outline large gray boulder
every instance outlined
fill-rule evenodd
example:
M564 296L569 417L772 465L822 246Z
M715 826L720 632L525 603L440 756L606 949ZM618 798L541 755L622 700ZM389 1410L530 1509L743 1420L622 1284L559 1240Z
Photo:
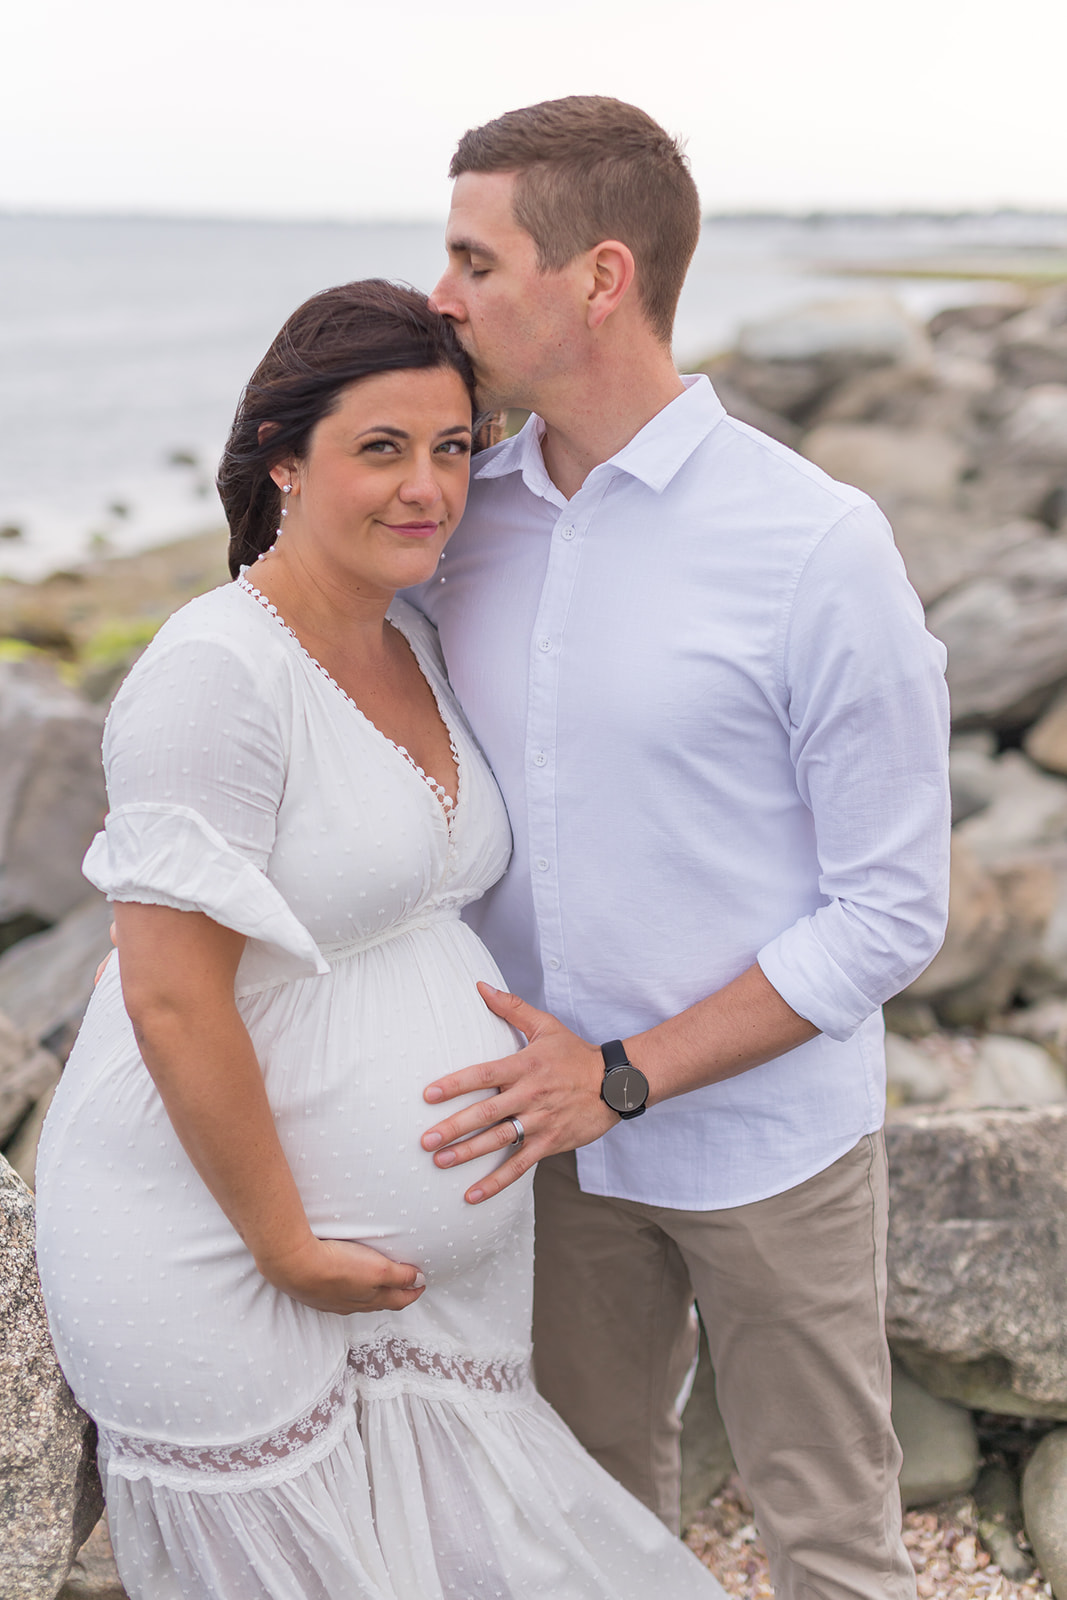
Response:
M55 1094L55 1085L38 1099L32 1110L20 1126L17 1133L3 1151L3 1155L13 1169L32 1191L36 1188L36 1164L44 1122Z
M1062 1067L1044 1047L1026 1039L989 1033L976 1042L972 1069L963 1092L965 1102L980 1108L1007 1107L1031 1107L1067 1103L1067 1080Z
M1057 995L1031 1005L1017 1008L997 1021L998 1033L1014 1035L1042 1045L1061 1066L1067 1067L1067 999Z
M927 1391L975 1410L1067 1419L1067 1106L1027 1110L896 1111L887 1126L891 1192L887 1329L894 1354Z
M1043 771L1019 751L1010 751L993 761L965 748L950 755L954 801L966 813L953 835L953 871L949 931L944 951L920 979L914 993L933 1002L943 1021L960 1025L984 1023L1014 996L1035 1000L1067 993L1067 782L1062 775ZM1000 937L987 918L985 947L971 939L979 887L987 902L1000 905ZM972 959L962 969L958 958L963 951Z
M1027 1534L1042 1572L1057 1600L1067 1600L1067 1429L1056 1429L1040 1441L1024 1472L1022 1489L1023 1511Z
M929 966L905 992L906 1001L929 1003L944 1024L955 1026L981 1025L1008 1006L1022 979L1044 955L1058 906L1058 879L1052 865L1038 856L1017 853L1011 861L985 863L965 836L966 823L953 833L951 852L949 924L943 946ZM972 819L980 823L991 807Z
M105 813L106 799L100 749L103 713L63 684L53 669L36 663L0 662L0 922L30 913L48 923L60 919L83 899L86 891L80 868L82 858Z
M118 1574L105 1515L99 1522L75 1559L71 1572L55 1600L129 1600Z
M114 912L104 896L94 892L82 880L83 901L55 927L19 942L0 956L0 1007L22 1031L34 1039L49 1039L63 1031L63 1055L91 997L96 967L111 949L109 930Z
M1042 525L1026 518L1000 519L939 504L926 504L921 501L899 499L887 504L896 543L913 587L927 606L981 575L1009 551L1036 538L1047 537Z
M60 1064L52 1054L38 1045L36 1041L14 1025L9 1017L0 1010L0 1149L4 1146L34 1105L55 1086L59 1079Z
M907 1104L933 1103L943 1100L950 1091L950 1081L944 1063L905 1038L889 1031L885 1040L888 1103L894 1107Z
M977 1478L980 1462L977 1431L970 1411L930 1394L894 1361L892 1376L892 1423L904 1456L900 1477L901 1499L907 1507L934 1503L971 1490Z
M1067 383L1042 383L1026 391L1007 419L1003 435L1004 446L1011 456L1024 465L1040 467L1067 467Z
M25 1185L0 1157L0 1315L5 1335L0 1353L0 1592L6 1600L52 1600L65 1580L75 1556L101 1515L103 1503L95 1456L96 1430L75 1402L59 1370L48 1329L35 1263L33 1199Z
M738 336L738 351L747 359L765 362L825 362L838 364L842 372L891 364L917 365L929 360L929 344L921 328L892 296L864 295L811 305L745 325Z
M1067 385L1067 329L1034 328L1030 330L1017 326L1010 335L1000 341L996 356L996 364L1000 374L1008 383L1021 388L1050 384Z
M1041 770L1018 750L1006 751L985 770L990 783L990 802L981 811L961 822L955 831L955 838L984 864L995 869L1034 854L1045 847L1067 843L1067 779Z
M736 351L712 365L712 381L723 382L735 397L730 407L743 415L737 397L743 397L766 412L806 425L829 395L840 385L870 370L887 367L906 371L921 370L930 360L930 345L921 329L892 297L862 296L802 308L746 325L740 333ZM771 426L768 430L781 438L781 429Z
M954 825L983 810L993 802L1000 786L1000 771L996 757L996 740L990 732L983 730L952 737L949 748L949 772L952 806L952 821Z
M925 429L889 427L873 423L827 422L813 429L804 439L802 453L836 480L847 483L871 495L889 515L903 503L917 503L943 509L952 506L967 459L964 448L948 436Z
M1043 714L1029 729L1023 741L1023 746L1028 756L1041 767L1058 774L1067 775L1067 692L1061 692Z
M956 588L931 605L927 618L929 629L946 644L949 656L947 673L955 721L1009 726L1023 724L1041 708L1036 698L1067 678L1067 538L1048 535L1017 544L998 555L982 574ZM1024 710L1029 702L1034 706L1029 717Z
M982 1469L974 1486L974 1496L981 1542L1005 1578L1012 1583L1025 1582L1033 1571L1034 1561L1020 1546L1019 1537L1024 1528L1019 1486L1014 1475L996 1462L989 1462Z

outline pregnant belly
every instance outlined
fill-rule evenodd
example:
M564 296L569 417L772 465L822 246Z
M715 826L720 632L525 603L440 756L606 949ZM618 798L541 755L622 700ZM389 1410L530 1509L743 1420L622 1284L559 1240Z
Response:
M425 1086L452 1070L511 1054L523 1041L485 1007L474 985L480 977L499 984L499 975L480 943L463 925L453 924L442 932L422 930L339 963L329 978L314 979L260 996L242 1006L263 1067L280 1135L314 1231L321 1236L359 1240L398 1260L418 1265L431 1285L471 1274L486 1257L507 1248L508 1238L529 1211L529 1177L486 1204L471 1206L462 1198L469 1187L508 1157L506 1151L448 1170L439 1169L420 1145L420 1136L446 1113L487 1096L475 1093L450 1102L444 1112L423 1100Z

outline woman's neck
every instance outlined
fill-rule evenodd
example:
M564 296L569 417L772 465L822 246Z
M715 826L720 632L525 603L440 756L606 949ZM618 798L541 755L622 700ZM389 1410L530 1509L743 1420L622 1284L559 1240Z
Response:
M386 614L394 593L363 586L352 575L325 573L290 550L275 547L247 571L247 580L265 596L306 645L313 641L367 657L378 655L384 646Z

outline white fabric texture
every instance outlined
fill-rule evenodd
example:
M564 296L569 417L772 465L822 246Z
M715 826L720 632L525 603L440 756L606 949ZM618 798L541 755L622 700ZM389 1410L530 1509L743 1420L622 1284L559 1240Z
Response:
M720 988L756 961L790 1006L822 1030L819 1038L748 1073L659 1104L578 1153L585 1190L695 1211L747 1204L788 1189L825 1168L883 1122L885 1070L880 1005L926 966L944 935L948 878L947 699L943 647L928 634L884 517L868 498L726 414L705 377L697 377L567 501L544 469L539 418L476 462L470 502L435 579L411 596L437 625L452 681L506 799L516 848L507 875L467 916L499 960L510 988L595 1043L644 1031Z
M250 938L236 987L286 1153L316 1233L360 1240L422 1268L429 1287L407 1311L340 1318L311 1310L269 1286L184 1154L137 1050L113 960L95 994L47 1120L38 1166L39 1265L55 1343L72 1390L99 1425L109 1513L121 1574L132 1600L453 1600L470 1597L642 1600L652 1592L712 1598L722 1591L687 1551L588 1458L533 1389L528 1372L533 1223L529 1179L490 1205L466 1206L462 1192L493 1160L441 1173L417 1144L430 1119L421 1089L443 1071L510 1051L516 1036L481 1003L475 981L501 982L496 966L458 912L501 874L509 853L508 821L491 776L448 690L432 628L401 601L391 611L435 692L458 754L459 797L451 822L427 783L249 593L234 584L192 603L168 622L118 695L104 738L112 813L86 859L91 878L115 898L199 910Z

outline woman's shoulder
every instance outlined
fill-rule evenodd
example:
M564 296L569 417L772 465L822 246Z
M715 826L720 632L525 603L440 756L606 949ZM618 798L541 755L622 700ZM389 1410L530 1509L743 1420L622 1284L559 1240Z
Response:
M264 702L274 698L274 687L287 679L285 641L274 619L235 583L226 584L193 599L174 612L164 623L128 675L115 701L116 707L148 692L167 694L186 691L195 679L226 684Z
M172 614L158 631L138 664L158 662L163 655L179 651L181 659L189 660L193 656L204 662L239 662L249 669L258 680L269 681L284 664L288 652L283 634L277 623L254 598L235 581L195 597Z

